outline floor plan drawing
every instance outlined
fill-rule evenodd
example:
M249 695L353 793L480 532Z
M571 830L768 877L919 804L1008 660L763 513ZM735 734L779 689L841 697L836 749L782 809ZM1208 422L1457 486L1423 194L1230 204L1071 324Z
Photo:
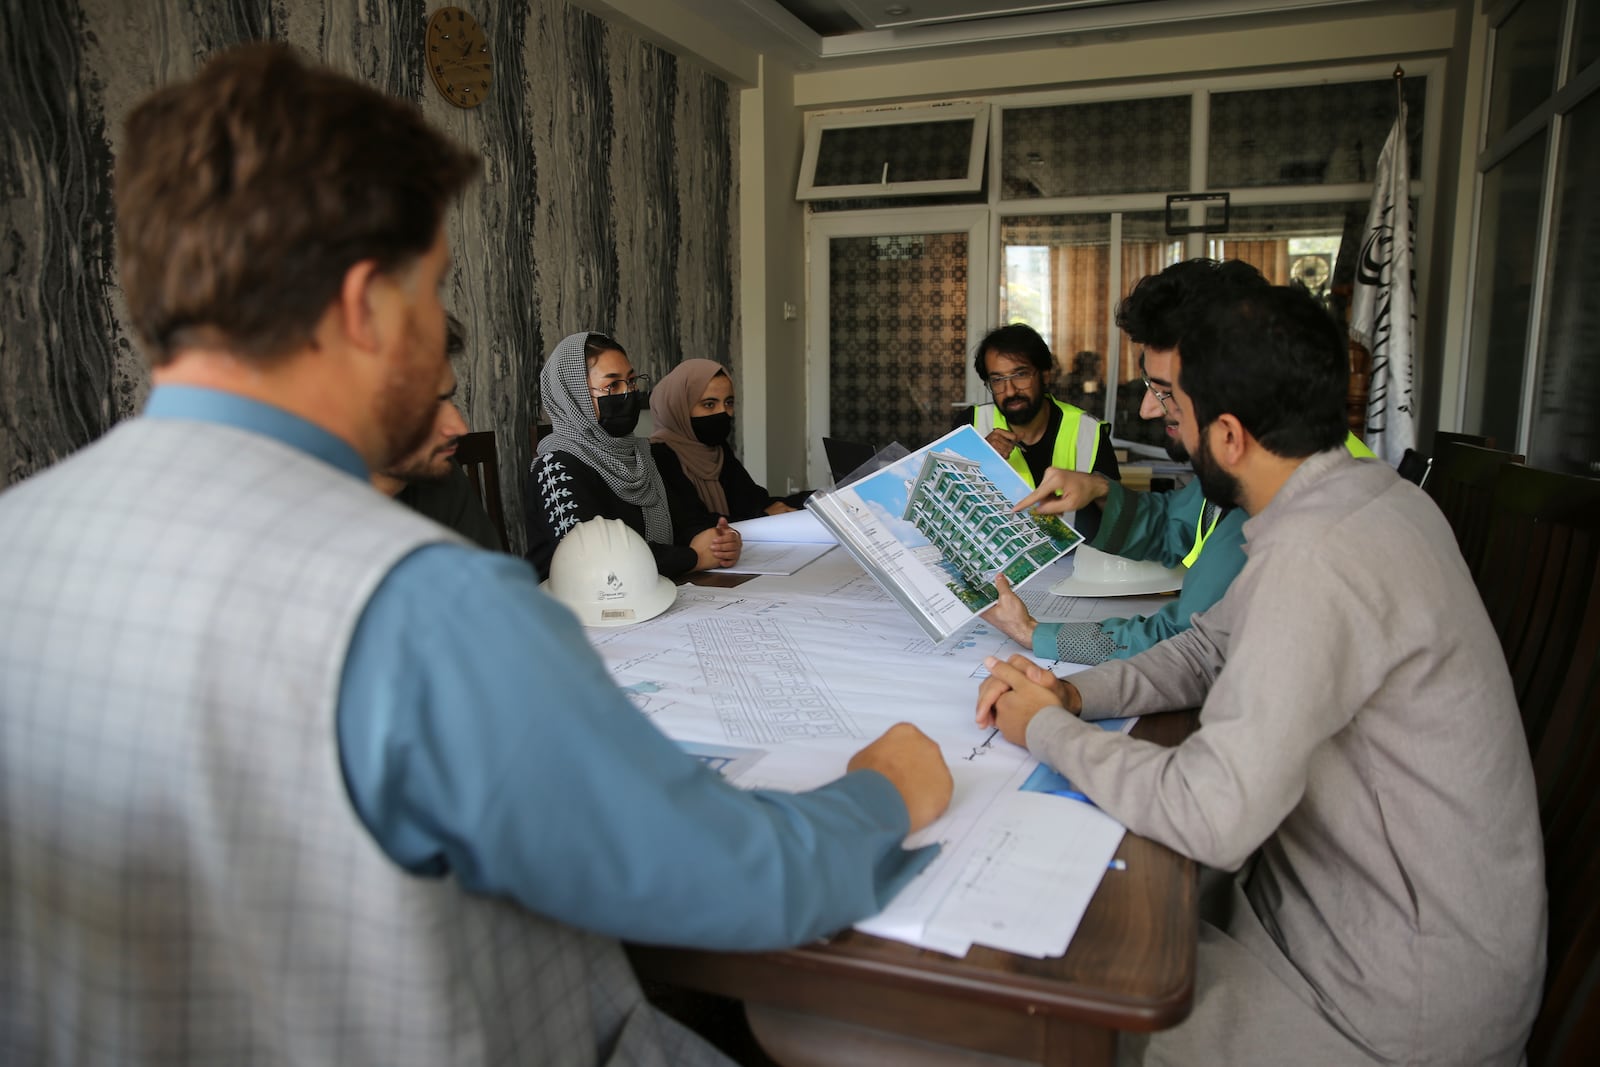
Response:
M819 671L814 670L781 625L760 617L736 616L691 623L688 628L705 683L728 741L736 743L764 743L823 738L863 738L852 718L830 692Z

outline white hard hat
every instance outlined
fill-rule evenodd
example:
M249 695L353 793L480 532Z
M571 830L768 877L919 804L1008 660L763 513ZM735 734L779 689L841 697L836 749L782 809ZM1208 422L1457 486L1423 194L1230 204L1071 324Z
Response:
M598 517L577 524L564 535L551 558L550 578L541 584L541 589L571 609L585 626L604 627L622 626L650 619L666 610L675 601L676 587L672 581L660 575L648 543L623 520Z
M1166 568L1158 562L1133 560L1096 550L1083 543L1075 549L1072 574L1052 585L1049 592L1063 596L1113 596L1146 595L1170 592L1181 588L1186 572L1184 567Z

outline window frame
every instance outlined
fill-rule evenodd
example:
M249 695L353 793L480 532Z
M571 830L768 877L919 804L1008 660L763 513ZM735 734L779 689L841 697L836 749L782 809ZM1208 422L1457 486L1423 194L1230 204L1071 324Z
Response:
M799 201L923 196L980 191L984 176L983 164L989 136L988 105L981 102L953 101L934 105L910 105L867 111L817 113L806 116L805 142L796 194ZM815 179L823 132L849 128L881 127L967 119L971 124L966 175L962 178L868 183L844 186L816 186Z
M1254 71L998 94L974 100L970 95L931 108L910 104L896 114L914 113L904 121L925 121L938 108L963 106L987 113L987 188L984 203L964 206L987 213L988 229L984 322L995 323L999 311L1002 264L1001 229L1004 218L1020 215L1109 214L1112 220L1109 268L1116 279L1121 277L1121 214L1165 211L1167 194L1219 192L1208 188L1210 97L1215 93L1391 79L1397 61L1409 77L1426 77L1430 86L1424 107L1421 158L1412 160L1410 194L1418 206L1413 258L1419 302L1414 350L1415 389L1421 396L1427 322L1423 300L1428 291L1435 219L1433 191L1438 188L1438 167L1448 58L1437 54L1405 54L1396 59L1323 64L1304 68ZM1188 188L1144 193L1006 200L1002 195L1003 111L1008 109L1185 95L1191 96ZM1374 186L1370 183L1265 186L1228 190L1234 207L1299 203L1370 201ZM883 121L880 111L820 111L806 115L808 162L801 166L802 182L814 171L813 140L828 123L853 118L858 125ZM1123 340L1114 323L1115 299L1106 310L1109 342L1105 356L1107 413L1116 411L1117 382L1110 369L1121 365ZM836 226L846 219L874 220L904 209L873 209L806 214L807 236L824 217ZM1184 237L1184 258L1204 255L1208 235L1195 232ZM826 335L807 330L808 361L826 344ZM865 195L885 197L888 186L864 186ZM984 400L974 374L970 383L973 403ZM927 195L932 183L917 183L916 195ZM1192 215L1205 210L1199 203L1191 208ZM1131 442L1114 437L1120 447ZM973 191L982 183L956 191ZM825 198L844 197L839 191Z

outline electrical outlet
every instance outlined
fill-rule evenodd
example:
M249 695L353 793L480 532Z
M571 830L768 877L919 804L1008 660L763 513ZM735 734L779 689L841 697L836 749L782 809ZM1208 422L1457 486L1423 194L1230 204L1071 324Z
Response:
M782 305L783 320L788 321L796 320L798 314L796 303L785 301Z

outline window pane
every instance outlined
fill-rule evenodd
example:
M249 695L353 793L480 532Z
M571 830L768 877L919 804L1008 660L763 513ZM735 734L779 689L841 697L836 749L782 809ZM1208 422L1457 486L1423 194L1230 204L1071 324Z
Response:
M1554 91L1564 0L1523 0L1495 33L1486 137L1490 143L1547 99Z
M1230 214L1229 234L1211 237L1207 254L1220 259L1240 259L1252 264L1273 284L1299 283L1343 319L1369 205L1365 201L1235 207Z
M1002 115L1002 199L1030 199L1120 193L1183 191L1189 188L1190 99L1185 96L1003 110Z
M1397 115L1393 78L1350 83L1219 93L1211 97L1207 172L1209 189L1372 182L1376 177L1376 162ZM1408 108L1407 135L1411 159L1420 159L1427 79L1413 75L1404 79L1404 93Z
M1183 258L1183 239L1165 234L1165 212L1125 213L1122 219L1122 274L1119 296L1125 296L1145 276L1157 273ZM1138 413L1144 394L1137 347L1123 337L1119 337L1120 355L1115 417L1113 423L1116 438L1164 448L1167 442L1162 419L1143 420Z
M830 436L882 446L895 441L915 450L951 429L954 411L964 404L967 361L967 234L961 232L879 237L836 238L831 241L829 289Z
M1112 348L1109 323L1113 303L1146 274L1156 273L1183 257L1183 241L1165 234L1165 212L1130 213L1123 216L1122 277L1117 285L1110 283L1110 215L1016 216L1002 219L1001 321L1029 323L1044 336L1058 362L1053 394L1101 418L1106 418L1108 390L1106 367ZM1146 424L1137 416L1143 389L1137 359L1127 344L1119 344L1117 406L1112 419L1116 437L1162 446L1166 440L1159 423Z
M1594 298L1600 287L1600 200L1588 190L1593 175L1600 172L1600 94L1593 94L1570 114L1564 127L1555 208L1554 247L1535 408L1528 459L1533 466L1585 475L1600 474L1600 305Z
M1600 57L1600 6L1592 3L1579 3L1576 15L1572 54L1573 60L1570 74L1574 76Z
M814 185L824 187L900 182L966 179L975 123L971 119L832 128L821 131Z
M1480 217L1480 242L1476 252L1477 276L1474 297L1464 431L1494 437L1498 447L1511 449L1516 441L1521 401L1543 168L1547 133L1542 132L1484 175Z
M1107 338L1110 219L1107 215L1012 216L1001 221L1003 276L1001 280L1001 322L1025 322L1041 333L1055 357L1057 367L1052 389L1054 395L1103 418L1105 390L1104 368Z

